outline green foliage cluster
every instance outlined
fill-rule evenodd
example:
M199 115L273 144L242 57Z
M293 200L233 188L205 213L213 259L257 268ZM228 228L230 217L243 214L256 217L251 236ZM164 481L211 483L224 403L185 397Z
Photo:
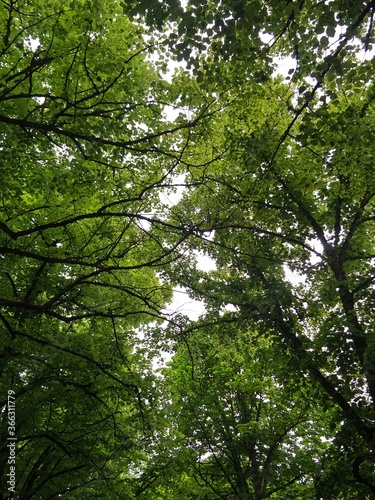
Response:
M375 218L373 36L374 1L333 0L329 2L262 0L179 1L7 0L0 4L0 343L1 456L0 498L25 500L61 498L136 499L146 500L215 499L371 499L375 493L375 426L374 222ZM197 321L167 310L175 286L184 287L192 298L204 302L206 311ZM16 406L16 487L10 489L8 390L15 394ZM211 258L216 269L207 272L199 267L199 255ZM168 203L168 197L181 183L184 189L177 203ZM277 60L291 65L287 77L278 75ZM158 370L154 361L167 353L171 361ZM170 78L165 72L176 61L181 63Z

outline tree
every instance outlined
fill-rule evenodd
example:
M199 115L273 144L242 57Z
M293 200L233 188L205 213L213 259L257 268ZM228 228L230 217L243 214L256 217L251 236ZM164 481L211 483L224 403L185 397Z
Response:
M372 32L375 7L374 1L289 2L249 0L230 2L157 2L35 1L13 0L1 3L0 77L1 177L0 256L1 383L2 491L7 494L7 390L14 391L17 403L17 493L20 498L117 498L206 495L216 492L251 495L251 487L262 496L289 489L294 495L313 494L318 498L369 498L375 490L373 463L374 443L375 368L373 311L374 275L373 86ZM260 374L245 353L247 349L262 360L276 352L288 366L288 376L259 423L304 433L306 424L271 414L285 400L296 406L296 415L313 414L317 432L292 451L303 461L306 486L297 478L299 471L283 444L275 446L273 474L258 489L256 477L241 472L245 460L266 471L265 456L273 446L272 435L256 436L258 451L248 454L247 415L243 407L231 415L223 401L239 404L228 385L222 400L218 385L228 373L236 386L238 374L219 347L223 324L236 325L237 344L226 339L229 352L244 358L244 369L255 385L264 374L266 395L284 371L280 363ZM171 298L173 283L184 286L207 304L207 317L195 325L178 316L169 318L160 311ZM147 326L154 332L153 344L177 349L167 383L151 372L154 345L141 339ZM169 421L163 423L160 410L171 387L185 391L198 390L203 404L192 395L193 409L188 406L191 421L175 420L180 402L174 392ZM177 174L182 176L187 189L180 203L166 214L162 193L172 188ZM244 437L228 455L233 434L212 423L194 430L200 414L208 415L207 421L242 427ZM171 85L161 77L169 56L186 61L191 71L178 70ZM275 57L291 56L294 62L286 81L274 75ZM202 273L193 260L197 250L213 257L218 271ZM308 398L313 394L320 406L315 411L294 389L304 374ZM201 367L206 388L187 376L181 361ZM308 449L325 450L320 464L308 462ZM184 452L181 437L201 434ZM179 114L172 124L165 118L168 105ZM255 392L251 388L242 395L250 405ZM257 331L260 344L245 336ZM175 456L179 467L168 479ZM293 465L282 472L286 455ZM213 455L204 455L210 446L217 446ZM289 279L293 271L300 283ZM196 480L198 471L205 483Z
M291 2L245 2L204 4L192 1L177 16L175 8L163 17L168 20L179 19L178 30L170 36L178 57L187 59L197 79L188 91L205 99L211 92L218 96L223 110L208 127L196 129L185 158L190 165L186 179L187 192L179 206L171 210L171 222L177 234L189 235L185 242L185 261L177 263L169 274L175 282L189 289L193 297L204 300L212 313L218 315L227 303L235 307L237 321L251 318L260 332L278 331L280 347L287 346L293 354L295 377L307 372L339 410L332 420L332 427L342 427L325 459L326 471L316 485L317 498L354 498L373 495L374 392L373 321L372 307L373 287L373 171L372 158L373 85L371 77L374 62L371 52L374 6L373 2ZM202 274L194 265L191 256L196 251L205 252L215 260L219 273ZM275 67L272 58L276 56L289 56L293 61L286 82L271 77ZM290 282L290 271L296 272L300 283ZM340 476L344 467L346 482ZM339 458L334 448L341 449Z
M208 156L212 150L223 152L221 159L204 168L191 168L187 182L189 188L181 204L170 212L176 228L181 220L189 221L196 239L187 240L188 252L200 250L215 258L218 272L205 273L194 268L194 263L179 264L172 274L180 284L192 290L193 296L205 300L210 311L218 313L227 303L235 307L234 317L239 320L250 319L263 334L270 330L278 333L280 347L287 346L293 356L295 378L306 372L317 383L339 410L331 425L345 424L337 437L345 457L349 483L341 486L341 493L354 484L360 495L370 494L374 487L371 466L374 434L373 341L372 299L373 295L373 181L371 129L373 120L372 92L365 86L361 93L354 79L342 84L330 101L316 98L310 102L299 123L293 121L289 103L295 98L292 88L276 80L257 90L242 84L242 92L212 126L211 130L196 134L196 150ZM290 282L289 271L297 273L300 283Z
M321 436L329 436L327 416L316 403L320 396L305 376L298 381L289 377L288 365L290 361L284 352L278 351L273 344L272 334L266 339L249 330L250 326L231 321L224 314L222 323L207 327L208 318L202 318L196 329L184 343L180 345L169 367L165 369L166 382L170 388L169 431L174 437L168 445L174 456L173 464L175 472L183 464L183 474L190 474L189 490L196 491L195 498L232 498L236 499L295 498L313 498L314 478L322 473L319 460L328 444L321 441ZM166 493L164 498L178 498L170 493ZM179 497L190 498L187 492Z
M159 193L169 182L184 147L180 131L193 125L197 117L171 125L164 116L165 106L173 103L169 85L160 77L158 68L147 62L148 44L143 40L144 29L129 22L119 2L31 2L10 0L0 6L1 41L0 96L1 156L0 270L2 283L0 298L1 341L1 407L6 410L8 390L16 397L17 472L16 491L19 498L52 498L63 495L73 498L96 498L131 497L137 468L151 438L152 392L151 360L140 355L140 332L146 323L164 320L160 310L171 296L170 286L158 280L157 269L171 259L172 248L163 244L148 219L149 214L157 209ZM2 498L12 498L12 492L8 490L8 414L3 410L1 421Z

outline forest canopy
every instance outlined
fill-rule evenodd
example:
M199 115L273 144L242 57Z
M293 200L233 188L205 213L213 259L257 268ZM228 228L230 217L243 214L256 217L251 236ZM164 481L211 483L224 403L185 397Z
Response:
M0 499L237 499L372 499L375 492L375 212L374 1L253 0L203 1L4 0L0 5L0 346L1 454ZM173 307L176 288L205 305L198 320Z

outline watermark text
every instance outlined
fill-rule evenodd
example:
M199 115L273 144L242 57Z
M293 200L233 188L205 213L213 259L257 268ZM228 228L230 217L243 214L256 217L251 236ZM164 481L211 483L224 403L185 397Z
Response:
M8 461L9 471L7 474L7 481L8 491L14 494L16 493L16 444L17 440L16 433L16 403L15 392L12 390L8 390L8 400L7 404L8 418L8 441L7 445L8 451Z

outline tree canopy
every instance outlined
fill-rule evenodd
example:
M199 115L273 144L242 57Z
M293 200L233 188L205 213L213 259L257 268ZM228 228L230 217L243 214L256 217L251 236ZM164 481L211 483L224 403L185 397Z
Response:
M277 1L269 0L130 2L10 0L0 4L0 158L0 264L1 498L26 500L58 498L143 499L371 499L375 491L374 194L374 116L373 1ZM206 307L197 321L169 309L177 285ZM201 255L211 258L212 271L201 268ZM13 426L11 401L15 401L15 430ZM279 72L282 64L289 66L283 77ZM170 360L158 369L161 357Z

